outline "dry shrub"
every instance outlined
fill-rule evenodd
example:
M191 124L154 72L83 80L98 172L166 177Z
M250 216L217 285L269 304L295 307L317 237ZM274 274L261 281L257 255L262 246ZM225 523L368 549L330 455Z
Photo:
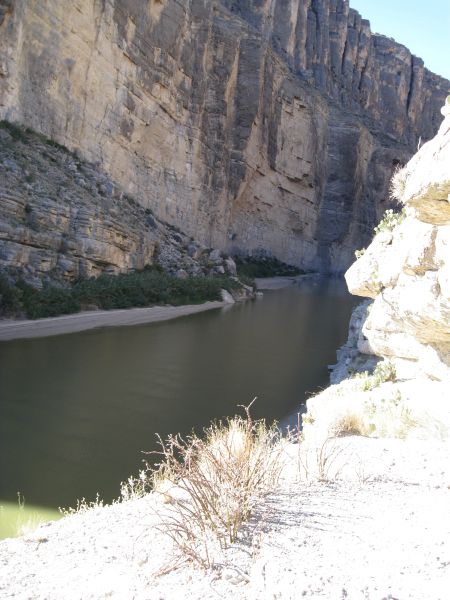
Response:
M391 199L394 199L400 202L402 202L405 190L407 177L408 175L406 167L397 166L394 172L390 182L389 194Z
M341 437L357 435L367 435L366 429L367 429L360 415L354 413L348 412L339 417L333 424L331 433L336 437Z
M322 443L315 447L310 449L306 448L303 457L303 467L307 480L316 479L321 482L329 482L338 479L347 462L346 451L346 447L341 445L337 437L331 435L322 441ZM311 452L313 456L311 465Z
M285 444L280 432L275 426L268 427L263 420L253 421L246 406L246 416L218 422L205 429L203 437L192 435L184 439L180 435L170 436L166 442L160 441L162 459L153 473L154 490L162 494L165 500L165 506L159 513L161 524L159 529L169 535L182 557L191 560L205 568L211 567L215 561L216 552L236 541L240 527L251 515L256 503L266 494L274 490L282 470Z
M76 507L59 507L59 511L62 516L65 517L79 514L83 514L93 510L105 507L105 503L100 497L98 492L97 492L95 501L89 501L84 498L84 496L81 500L77 498ZM117 502L118 501L113 501L113 504Z

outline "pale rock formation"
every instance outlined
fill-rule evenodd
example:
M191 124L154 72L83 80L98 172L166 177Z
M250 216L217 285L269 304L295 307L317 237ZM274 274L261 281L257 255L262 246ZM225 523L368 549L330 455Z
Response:
M90 0L33 2L25 0L0 0L0 119L19 122L70 148L101 168L120 189L161 220L172 224L206 247L230 253L266 253L299 267L330 271L344 270L350 264L354 249L367 244L373 227L384 210L388 184L393 168L409 159L420 138L427 140L437 131L439 111L450 83L425 69L421 60L395 41L371 33L369 23L349 7L348 0L212 0L111 0L96 2ZM18 251L29 253L25 236Z
M447 103L443 113L445 118L435 138L423 146L402 171L401 201L406 205L407 216L391 231L385 230L378 233L369 247L346 273L347 285L353 294L373 299L372 303L358 308L352 321L349 340L338 356L340 360L331 381L338 383L353 370L361 371L368 367L369 358L381 361L373 374L345 379L309 401L307 421L315 423L315 430L323 433L353 417L360 422L363 432L378 435L380 431L369 427L373 415L384 411L386 420L403 424L402 434L416 433L447 436L450 431L450 231L450 112Z

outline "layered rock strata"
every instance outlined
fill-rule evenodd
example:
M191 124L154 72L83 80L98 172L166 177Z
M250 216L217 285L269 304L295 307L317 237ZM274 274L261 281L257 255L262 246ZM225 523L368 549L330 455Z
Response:
M393 179L394 193L405 206L404 215L391 215L381 224L372 243L345 275L351 293L373 300L358 308L354 315L349 340L340 353L340 361L334 375L334 381L344 380L308 402L309 421L320 425L322 431L347 423L359 421L364 432L379 434L374 420L384 413L385 427L403 425L402 434L419 431L448 436L450 429L450 146L450 95L442 111L445 117L436 137L425 145ZM352 371L363 371L375 360L379 362L372 376L368 373L348 378Z
M120 188L161 219L176 226L205 245L236 253L265 252L294 265L326 271L338 271L349 265L354 249L367 243L372 229L383 210L389 178L395 165L406 162L419 140L431 137L437 129L437 114L450 83L431 73L404 46L370 32L369 24L343 0L239 0L150 0L146 2L119 0L31 3L24 0L4 0L0 4L0 118L20 122L81 153L86 160L98 163Z
M224 257L219 250L210 251L171 226L165 224L127 195L93 164L83 161L75 154L32 132L3 124L0 128L0 270L8 273L13 279L21 277L39 288L44 283L73 281L78 278L96 276L103 272L114 273L132 271L156 263L178 277L216 273L236 274L236 265L232 259Z

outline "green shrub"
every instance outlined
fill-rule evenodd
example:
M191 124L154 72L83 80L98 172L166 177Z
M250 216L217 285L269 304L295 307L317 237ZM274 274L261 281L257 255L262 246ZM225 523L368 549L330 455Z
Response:
M282 262L275 258L270 257L259 257L261 258L249 257L245 258L237 257L235 260L237 267L238 276L242 279L242 277L247 277L251 279L258 278L280 276L296 276L304 273L305 272L293 266Z
M10 122L5 120L0 120L0 129L6 130L11 136L14 140L23 142L27 142L27 131L21 126L15 123Z
M256 284L254 279L241 273L239 275L239 280L242 284L252 288L254 290L256 290Z
M397 376L394 364L388 360L378 362L371 376L367 371L354 373L352 378L361 380L361 389L364 391L369 391L388 381L395 382Z
M63 152L68 154L72 154L69 150L65 145L61 144L54 140L49 138L44 138L44 140L47 145L62 151Z
M392 209L387 210L379 224L374 229L375 235L384 231L393 231L396 227L402 223L406 216L406 210L404 207L401 211L397 212Z
M22 295L19 289L15 286L10 284L5 276L0 274L0 316L14 316L21 312L22 306L21 299Z
M33 319L56 316L78 312L81 307L77 299L73 294L71 289L50 287L40 291L31 289L24 293L24 307L28 318Z
M190 303L198 303L210 300L220 300L220 288L232 289L233 285L229 278L221 277L189 277L185 279L175 278L156 268L149 268L142 271L128 274L114 275L102 275L96 279L81 281L74 285L73 291L82 305L93 304L103 309L124 308L144 306L155 304L167 304L178 305Z
M150 267L138 272L116 275L103 274L96 278L80 280L69 287L49 286L40 291L20 280L14 285L10 285L4 276L0 280L0 314L19 316L23 313L30 319L50 317L77 312L85 308L94 306L104 310L151 306L157 304L169 304L173 305L194 304L221 299L221 288L226 289L230 292L240 285L227 276L190 277L182 280L169 275L159 267Z

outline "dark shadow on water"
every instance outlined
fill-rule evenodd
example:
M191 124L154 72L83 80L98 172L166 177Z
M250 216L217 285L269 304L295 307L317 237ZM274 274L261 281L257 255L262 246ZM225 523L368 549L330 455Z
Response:
M334 362L336 348L345 341L351 309L355 302L348 296L342 281L308 281L292 288L265 293L263 298L221 311L213 311L156 324L88 332L58 337L0 343L0 500L14 501L19 490L30 503L51 507L74 505L77 498L94 499L97 490L106 501L118 496L120 482L137 471L143 458L141 451L155 449L156 432L164 437L171 432L189 432L194 426L198 431L213 419L236 414L239 404L247 404L257 395L253 416L280 420L295 413L307 394L327 384L327 364Z

